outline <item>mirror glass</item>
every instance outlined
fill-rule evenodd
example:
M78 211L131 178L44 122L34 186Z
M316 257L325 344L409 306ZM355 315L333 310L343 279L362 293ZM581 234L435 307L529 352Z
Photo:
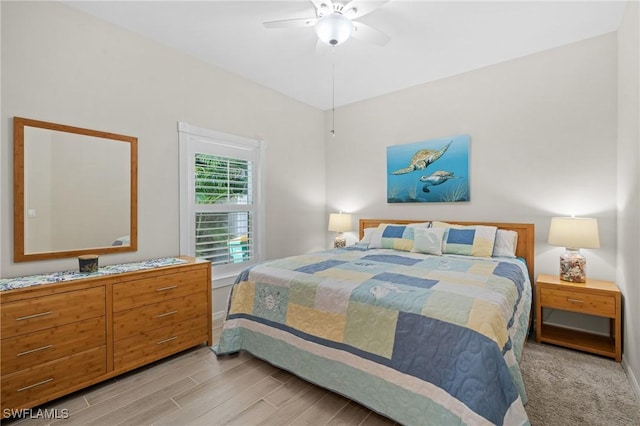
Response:
M137 250L137 139L133 137L15 117L14 122L14 198L14 261L40 260L75 256L80 254L131 251Z

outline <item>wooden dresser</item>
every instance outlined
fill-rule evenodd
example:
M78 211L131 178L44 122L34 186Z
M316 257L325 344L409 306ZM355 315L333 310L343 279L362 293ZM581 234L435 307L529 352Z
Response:
M182 257L186 262L168 266L39 285L0 292L0 343L1 407L3 414L12 409L32 408L43 403L202 343L212 344L211 266L209 262Z

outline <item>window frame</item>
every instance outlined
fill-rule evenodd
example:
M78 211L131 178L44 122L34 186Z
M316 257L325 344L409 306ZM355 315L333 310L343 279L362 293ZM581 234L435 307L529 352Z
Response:
M239 272L264 260L265 246L264 229L265 206L263 200L265 176L265 142L261 140L248 138L194 126L184 122L178 122L179 144L180 231L180 251L181 255L195 256L195 218L198 211L195 201L195 178L194 159L196 153L200 153L252 161L254 169L253 200L255 216L252 222L254 237L254 257L252 261L224 265L223 272L216 273L217 266L213 266L212 281L214 289L232 284ZM225 211L225 206L221 205L220 211Z

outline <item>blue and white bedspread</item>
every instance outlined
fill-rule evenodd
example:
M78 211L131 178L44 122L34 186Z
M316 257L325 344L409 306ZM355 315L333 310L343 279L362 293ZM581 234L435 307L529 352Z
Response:
M232 291L224 327L216 353L223 354L244 350L312 382L346 396L394 420L406 425L497 424L517 425L529 423L524 408L526 401L524 386L518 363L527 332L531 301L531 288L525 264L520 259L499 258L488 259L457 256L434 256L393 250L350 247L266 262L242 273Z

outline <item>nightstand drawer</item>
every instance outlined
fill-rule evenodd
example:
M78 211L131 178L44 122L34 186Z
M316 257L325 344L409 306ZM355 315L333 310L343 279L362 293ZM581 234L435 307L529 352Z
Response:
M567 291L545 288L541 288L540 293L542 306L546 307L607 317L615 317L616 311L616 303L614 297L594 294L588 294L575 291Z

